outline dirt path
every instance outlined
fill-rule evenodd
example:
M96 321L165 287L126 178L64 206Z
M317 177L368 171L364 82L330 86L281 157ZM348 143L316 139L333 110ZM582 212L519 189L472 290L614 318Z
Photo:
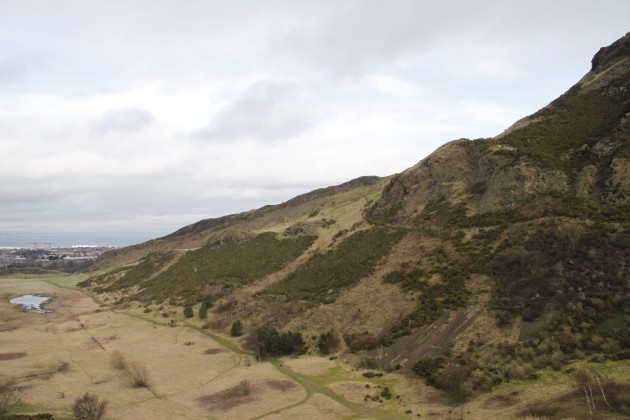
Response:
M263 363L269 363L279 373L304 389L306 395L298 400L287 401L285 406L276 407L272 410L257 415L252 418L263 418L284 412L288 414L289 410L307 405L314 395L319 394L330 399L351 412L353 418L402 419L407 418L397 413L393 407L388 406L389 410L378 407L369 407L360 403L352 402L312 377L295 371L279 360L272 359ZM252 361L256 359L255 354L242 350L239 345L225 337L210 332L184 320L178 320L180 328L187 328L208 337L234 355L233 363L205 380L198 388L201 388L226 376L243 364L244 357L250 357ZM105 311L134 318L153 325L162 323L148 317L128 311L117 310L99 300L97 296L83 289L77 287L69 281L63 279L47 278L43 276L37 280L57 288L82 294L88 297ZM83 333L101 351L108 352L107 346L92 334L88 326L77 317L75 320ZM150 390L154 395L146 401L153 398L170 400L169 399L191 391L188 389L183 391L176 390L163 394L157 394ZM72 358L72 354L67 354L68 359L75 365L82 369L82 364ZM83 372L91 383L95 383L95 378L91 377L87 372ZM144 401L132 402L136 404ZM63 307L64 303L60 301Z

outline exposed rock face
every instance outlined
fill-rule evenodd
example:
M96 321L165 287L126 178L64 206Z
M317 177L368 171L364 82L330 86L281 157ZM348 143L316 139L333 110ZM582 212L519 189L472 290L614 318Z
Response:
M222 246L226 244L237 243L241 243L246 241L256 236L252 233L238 230L231 229L218 232L215 234L211 235L207 243L207 246L212 247L218 247Z
M568 191L569 185L568 177L563 172L547 168L541 168L533 165L529 162L521 162L515 165L506 166L492 173L487 182L487 189L479 200L478 211L482 213L500 210L504 208L514 208L524 204L539 195L555 192L564 193Z
M446 144L415 166L396 176L384 190L381 199L373 208L372 216L387 216L391 220L403 223L430 201L440 198L451 204L465 202L469 213L484 213L519 207L530 200L545 194L568 195L593 201L593 205L602 205L606 202L625 203L629 200L627 188L630 132L630 33L610 46L601 49L593 58L593 70L564 95L532 116L523 119L494 139L472 141L458 140Z

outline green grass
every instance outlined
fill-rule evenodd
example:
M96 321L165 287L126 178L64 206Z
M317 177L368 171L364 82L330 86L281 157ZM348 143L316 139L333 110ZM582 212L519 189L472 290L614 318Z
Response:
M315 240L315 236L303 236L293 239L278 240L275 233L263 233L246 242L237 244L227 244L218 248L210 248L206 247L186 253L173 265L155 277L143 283L143 292L157 299L164 299L171 296L178 296L187 300L197 300L202 298L202 290L205 285L212 285L221 286L228 289L244 285L281 269L289 262L301 255Z
M334 249L322 254L317 254L280 282L271 287L268 292L317 302L330 303L334 301L342 289L352 286L360 279L371 274L379 260L390 251L391 247L397 243L404 235L404 230L381 227L374 227L368 230L357 232L347 238Z

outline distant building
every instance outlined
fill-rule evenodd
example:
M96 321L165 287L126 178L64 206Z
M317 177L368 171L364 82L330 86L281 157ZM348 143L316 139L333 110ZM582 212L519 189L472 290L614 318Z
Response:
M32 250L36 250L38 249L37 245L39 244L36 243L30 243L29 245L29 249Z

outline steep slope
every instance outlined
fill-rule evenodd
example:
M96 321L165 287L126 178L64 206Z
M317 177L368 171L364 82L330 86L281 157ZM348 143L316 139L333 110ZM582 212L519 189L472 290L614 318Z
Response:
M564 95L536 113L521 120L495 138L451 141L408 170L387 179L368 177L301 196L282 204L236 215L202 221L160 239L105 255L95 266L101 271L84 284L117 299L138 299L151 308L207 302L216 304L207 326L226 331L235 320L242 320L253 343L261 326L301 331L312 349L317 349L319 335L329 332L330 341L361 356L356 359L363 366L411 369L437 386L463 395L486 390L506 379L531 377L537 369L560 366L574 360L630 359L630 34L594 55L591 71ZM253 266L246 274L238 265ZM258 261L247 261L242 255L250 255Z

